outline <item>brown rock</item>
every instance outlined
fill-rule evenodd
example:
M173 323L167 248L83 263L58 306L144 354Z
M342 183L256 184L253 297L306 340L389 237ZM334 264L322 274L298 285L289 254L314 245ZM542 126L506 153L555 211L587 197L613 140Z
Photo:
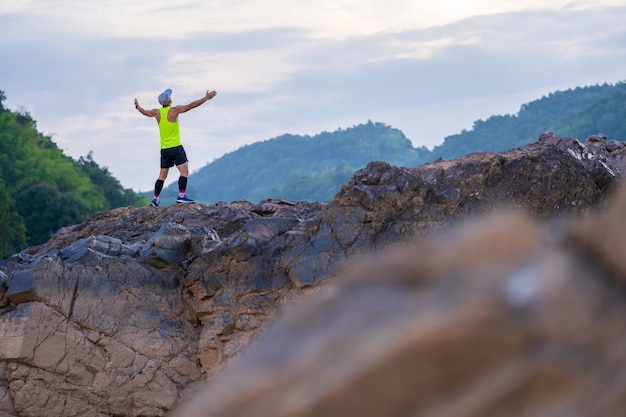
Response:
M593 227L613 228L611 242L620 242L619 215L594 223L598 209L621 178L623 147L601 142L586 143L552 136L553 142L542 141L505 153L476 153L452 162L442 160L411 169L375 162L357 173L330 203L315 203L268 200L257 205L244 201L151 208L123 208L97 214L84 223L60 230L47 244L29 249L0 264L0 412L12 416L68 415L121 416L162 416L189 397L204 380L221 381L223 371L254 344L290 304L314 299L306 314L297 312L276 330L276 339L258 343L268 361L259 375L270 375L260 392L258 413L291 410L332 415L343 410L414 410L414 400L406 400L404 383L412 384L428 416L475 409L501 410L498 404L520 399L521 385L531 393L543 393L547 403L592 380L571 378L589 370L559 364L558 346L570 346L577 325L591 326L602 340L610 338L592 321L603 312L617 318L620 311L585 310L595 295L604 296L605 281L597 279L599 264L619 275L623 268L618 250L611 256ZM223 406L249 411L257 399L248 396L261 380L253 372L242 386L241 403L233 405L232 393L219 398ZM504 206L515 211L453 231L479 214L484 216ZM365 401L357 407L354 400L381 391L392 400L388 405ZM376 253L404 242L417 243L375 263ZM587 219L577 229L553 220L565 216ZM545 337L550 340L544 356L526 350ZM602 352L616 361L599 363L616 370L618 350ZM341 271L346 263L363 265L345 277ZM286 395L272 409L271 398L282 388ZM416 379L414 373L428 375L433 384ZM583 332L579 342L586 346L591 333ZM581 351L595 364L597 351L589 352ZM461 402L442 401L453 393ZM489 387L499 388L500 396L491 396ZM578 295L580 284L590 293ZM606 393L619 393L619 384ZM566 311L554 306L563 301Z
M624 282L626 271L621 261L607 274L612 258L581 257L573 242L599 252L610 244L614 255L626 249L625 218L616 214L626 211L626 188L607 214L588 218L581 228L576 221L540 223L519 213L492 215L418 244L406 246L362 261L312 299L288 310L270 331L201 395L175 415L184 417L341 416L362 415L385 416L568 416L621 415L626 405L626 348ZM607 226L616 231L603 246L595 246Z

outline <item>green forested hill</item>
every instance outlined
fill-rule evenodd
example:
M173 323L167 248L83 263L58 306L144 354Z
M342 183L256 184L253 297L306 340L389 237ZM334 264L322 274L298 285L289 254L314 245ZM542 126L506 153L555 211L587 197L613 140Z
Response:
M506 151L536 141L541 133L551 131L562 137L573 137L584 141L590 135L601 133L607 135L608 139L626 140L626 82L614 84L608 84L584 87L555 92L527 104L522 105L519 112L515 115L493 116L487 119L474 122L472 130L446 137L441 145L434 148L432 157L435 159L441 157L452 159L477 151Z
M398 166L415 166L441 158L454 159L476 151L506 151L536 141L542 132L551 131L560 136L569 136L584 140L591 134L604 133L609 139L626 140L626 82L558 91L521 106L517 115L499 115L476 121L471 130L446 137L441 144L431 151L424 147L414 148L401 131L380 123L369 123L329 133L325 132L312 137L306 136L287 135L245 146L208 164L190 178L189 195L202 202L230 201L244 199L256 202L262 199L272 197L300 200L320 201L329 200L352 175L354 171L375 160L382 160ZM176 187L174 182L163 192L163 204L175 199Z
M65 155L50 138L37 131L35 122L28 113L13 112L3 107L4 92L0 91L0 258L4 258L28 246L46 242L59 228L81 222L95 212L127 205L145 205L147 200L131 190L124 189L116 179L112 177L106 168L99 167L90 155L77 161Z
M340 129L332 133L324 132L314 136L285 135L272 139L247 145L212 162L190 177L188 192L191 197L203 202L230 201L243 199L256 202L265 198L276 197L303 200L328 200L338 189L337 185L346 183L356 170L365 166L373 160L383 160L400 166L429 153L427 148L414 148L402 132L381 123L370 122L347 129ZM177 189L175 182L163 192L161 202L174 201Z

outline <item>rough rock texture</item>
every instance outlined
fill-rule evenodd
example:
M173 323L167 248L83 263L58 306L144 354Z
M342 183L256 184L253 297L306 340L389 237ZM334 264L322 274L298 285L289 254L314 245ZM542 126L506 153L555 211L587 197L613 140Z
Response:
M417 244L404 246L359 263L314 298L288 309L278 322L206 391L174 415L185 417L297 417L392 416L465 417L522 416L562 417L621 416L626 408L626 265L623 255L626 251L626 187L609 210L581 221L541 222L516 212L494 214Z
M593 225L576 229L563 226L547 238L539 224L524 217L514 217L453 236L450 229L473 216L504 206L520 209L547 222L564 215L591 220L624 173L624 144L593 137L585 142L544 134L537 143L502 154L478 153L453 161L440 161L411 169L375 162L360 170L329 204L268 200L257 205L246 202L119 209L95 215L85 223L60 230L47 244L29 249L0 264L0 416L162 416L193 394L205 381L220 382L211 406L217 415L250 415L258 399L259 415L356 415L352 403L373 389L385 393L391 408L379 409L384 416L417 410L414 401L406 405L404 381L412 385L414 372L433 376L435 385L421 383L420 399L461 393L470 406L478 401L471 393L487 395L488 381L497 386L497 372L503 365L526 368L524 360L538 360L524 349L544 336L554 338L555 350L567 335L557 319L569 320L547 292L536 307L534 296L544 290L535 273L561 268L601 295L613 287L595 269L571 254L569 244L592 241L602 248L602 235ZM315 300L305 313L298 312L269 339L258 343L262 357L247 382L239 370L222 378L223 369L268 328L290 302L304 303L303 297ZM430 245L400 252L389 268L362 260L363 256L401 242L420 241L438 231L444 234ZM540 376L518 374L531 392L572 382L558 369L537 367ZM522 276L509 282L511 300L498 298L502 276ZM339 272L347 262L367 265L347 280ZM433 415L452 415L433 399ZM601 302L584 323L590 323L605 310ZM439 374L439 366L458 364L452 374ZM475 375L492 370L494 380L480 380ZM599 251L610 260L595 267L624 261ZM405 359L409 361L401 379L395 378ZM558 289L564 277L545 284ZM235 401L240 389L228 383L242 384L241 402ZM591 255L593 248L580 244L582 253ZM574 287L571 297L587 297ZM425 354L412 362L416 352ZM612 241L619 242L618 228Z

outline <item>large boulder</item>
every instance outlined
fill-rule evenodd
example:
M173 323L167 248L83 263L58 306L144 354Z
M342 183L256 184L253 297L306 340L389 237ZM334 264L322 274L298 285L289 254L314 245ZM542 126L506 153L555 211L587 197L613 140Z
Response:
M362 315L358 329L365 331L370 320L385 328L387 302L412 317L415 302L408 297L420 287L384 287L381 295L356 279L342 276L342 268L349 263L366 264L362 277L369 277L381 268L364 260L403 242L429 241L473 217L507 205L547 221L565 216L592 217L621 179L622 144L596 140L579 143L549 139L505 153L478 153L453 161L439 161L414 168L399 168L377 161L358 171L331 202L294 202L272 199L256 204L245 201L227 203L135 208L127 207L96 214L86 222L59 230L46 244L23 251L0 264L0 416L162 416L187 399L206 381L220 379L224 370L266 332L289 305L320 296L319 292L344 281L353 283L355 299L346 301L346 306L317 304L338 314L339 326L352 323L351 314ZM451 302L462 301L466 292L489 304L490 295L480 293L496 276L456 284L452 272L432 276L439 288L426 299L450 290ZM541 239L541 225L523 219L530 240L516 228L506 228L509 240L536 246L556 255L564 248ZM493 239L480 228L475 241L468 237L458 238L476 255L459 258L471 263L502 263L522 261L513 255L500 259L497 250L489 258L476 242ZM456 237L431 252L422 267L431 270L437 261L460 266L462 261L438 256L456 246ZM369 332L354 336L372 349L365 358L385 350L385 338L369 340ZM375 317L378 313L348 312L364 303L382 308L379 322ZM462 313L445 304L438 304L445 322ZM390 341L403 334L401 322L387 329ZM329 319L328 313L309 311L321 326ZM330 327L328 344L344 349ZM436 319L438 308L425 303L421 308ZM470 324L481 327L482 317L469 315ZM308 340L308 325L298 331ZM501 245L506 256L513 244ZM285 343L299 336L284 334ZM424 259L418 250L409 257ZM519 226L520 220L512 217L511 224ZM383 273L390 278L398 272ZM285 354L285 361L296 360Z
M623 415L626 404L626 265L623 255L626 251L626 187L609 209L586 219L541 222L517 211L492 213L417 244L408 244L360 260L314 298L290 307L276 324L197 398L174 413L180 417L257 417L431 416L442 417L527 416L574 417Z

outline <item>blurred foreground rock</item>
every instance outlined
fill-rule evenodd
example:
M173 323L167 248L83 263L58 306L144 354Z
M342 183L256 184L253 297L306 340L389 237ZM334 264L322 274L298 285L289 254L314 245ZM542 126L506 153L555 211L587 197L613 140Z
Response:
M510 416L622 416L626 407L626 230L626 188L607 210L580 221L572 219L542 223L516 212L503 212L479 219L418 244L406 245L361 261L314 298L288 309L272 329L185 410L175 414L182 417L393 416L466 417Z
M211 389L188 415L244 416L319 415L506 415L507 406L532 416L536 410L570 410L594 389L602 390L595 407L622 399L620 302L624 225L618 215L596 215L623 176L625 144L596 137L583 142L547 134L536 143L505 153L478 153L453 161L440 161L410 169L374 162L358 172L330 203L267 200L258 204L244 202L119 209L95 215L83 224L61 229L47 244L25 250L0 264L0 416L180 416L175 407L186 404L209 381ZM468 222L502 207L519 214L495 215L479 224ZM527 409L524 395L544 398L547 409L538 402ZM302 308L282 314L291 303ZM346 264L358 264L347 272Z

